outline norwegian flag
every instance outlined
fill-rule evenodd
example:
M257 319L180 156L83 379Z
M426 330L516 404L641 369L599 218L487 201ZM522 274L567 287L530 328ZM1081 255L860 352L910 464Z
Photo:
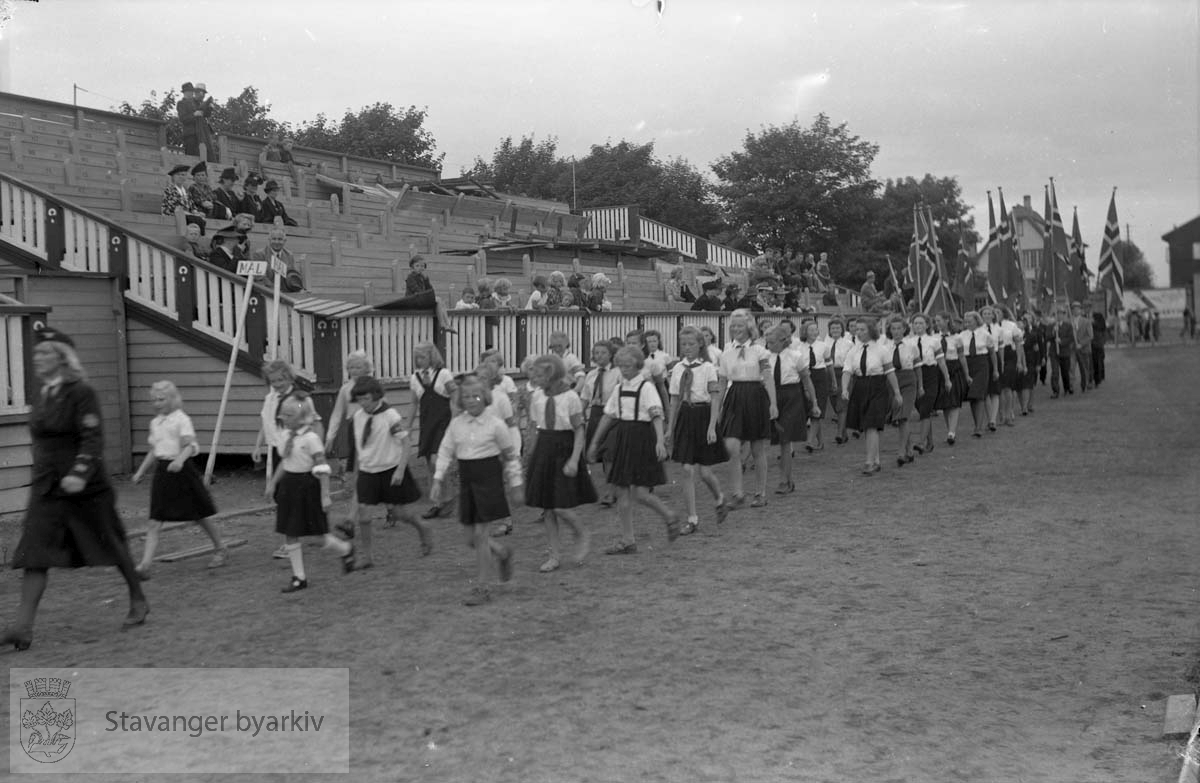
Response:
M988 260L988 281L987 290L992 304L1001 301L998 292L1006 292L1007 273L1003 263L1000 230L997 223L991 194L989 190L988 198L989 232L987 244L981 253L986 255Z
M1073 274L1071 280L1072 284L1071 295L1073 300L1082 301L1087 298L1092 274L1086 265L1086 247L1083 242L1079 226L1077 207L1074 211L1072 235L1069 239L1069 243Z
M1001 274L1001 290L1004 303L1012 307L1024 292L1024 277L1020 267L1020 259L1019 240L1011 217L1006 208L1002 190L998 188L1001 216L1001 220L997 234L999 242L998 252Z
M1119 224L1115 204L1115 187L1110 201L1100 253L1099 270L1099 284L1101 288L1105 288L1112 292L1118 304L1123 301L1124 274L1121 262L1115 255L1115 244L1120 238Z

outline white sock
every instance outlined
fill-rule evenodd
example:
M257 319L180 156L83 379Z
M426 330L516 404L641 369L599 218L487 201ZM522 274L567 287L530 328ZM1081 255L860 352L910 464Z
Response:
M348 542L344 541L329 533L324 535L324 548L334 550L340 556L344 556L351 551L351 546Z
M286 544L285 549L287 550L288 558L292 566L293 574L297 579L306 580L306 576L303 563L302 544L298 542L293 544Z

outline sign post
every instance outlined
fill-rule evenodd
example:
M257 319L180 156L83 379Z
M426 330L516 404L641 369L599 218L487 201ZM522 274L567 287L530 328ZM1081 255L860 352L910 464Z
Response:
M281 287L281 281L288 271L287 265L277 257L273 257L270 262L270 267L274 274L273 289L273 301L268 328L268 349L266 355L268 359L279 359L278 347L279 341L279 318Z
M265 274L267 266L266 261L238 261L237 275L245 277L244 291L238 310L234 340L232 346L226 375L204 476L205 486L211 486L220 433L227 404L238 352L244 336L246 315L253 289L254 278Z

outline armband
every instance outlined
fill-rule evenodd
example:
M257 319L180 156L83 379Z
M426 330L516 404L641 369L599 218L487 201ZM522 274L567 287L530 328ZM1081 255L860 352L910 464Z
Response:
M330 475L332 471L331 467L326 463L314 465L310 473L315 476Z

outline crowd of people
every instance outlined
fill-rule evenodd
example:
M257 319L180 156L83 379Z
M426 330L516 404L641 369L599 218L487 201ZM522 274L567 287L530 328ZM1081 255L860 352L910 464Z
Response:
M488 310L573 311L609 312L614 307L606 292L613 281L601 271L590 276L578 273L568 276L559 270L546 275L536 275L531 282L533 291L523 301L515 296L512 283L508 278L479 278L474 286L465 286L452 310Z

